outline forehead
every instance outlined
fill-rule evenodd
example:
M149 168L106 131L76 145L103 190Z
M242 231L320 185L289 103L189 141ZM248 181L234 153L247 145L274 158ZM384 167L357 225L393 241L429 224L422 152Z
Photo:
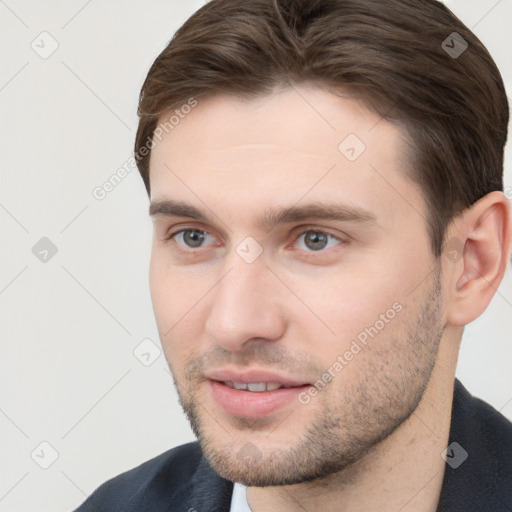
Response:
M403 135L400 128L382 119L377 113L370 111L357 99L337 95L313 85L303 85L281 90L252 100L244 100L232 96L220 95L197 101L198 105L156 143L152 151L150 170L152 200L171 198L190 202L198 206L211 203L241 218L269 205L286 207L301 201L340 201L390 216L404 215L410 209L424 210L423 198L416 185L407 177Z

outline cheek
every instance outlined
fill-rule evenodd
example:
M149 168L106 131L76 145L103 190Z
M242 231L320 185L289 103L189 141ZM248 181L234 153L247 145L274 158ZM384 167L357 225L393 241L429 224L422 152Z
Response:
M373 265L367 265L363 262L334 270L327 275L316 274L315 278L295 276L289 286L300 300L290 297L290 304L294 304L292 315L299 329L296 335L304 339L305 332L310 346L308 350L315 349L317 356L324 363L351 348L352 341L357 340L363 344L368 341L387 338L402 328L405 307L413 298L408 295L418 283L416 272L406 268L404 262L396 257L394 261L379 260L378 268L373 259ZM317 351L320 343L322 350Z
M168 331L178 320L186 315L187 311L192 309L200 296L201 280L187 275L187 272L171 264L164 249L157 247L153 247L151 258L149 278L151 297L156 318L161 328L165 325Z
M172 355L174 367L176 367L175 361L196 353L199 348L198 343L202 338L202 333L205 322L205 298L211 286L205 277L190 276L186 271L179 270L168 264L164 256L153 250L151 261L149 278L152 303L161 341L168 359Z
M406 354L407 328L408 330L407 316L410 311L404 299L396 300L399 294L396 283L392 286L382 283L371 288L346 281L344 286L338 286L334 283L325 288L323 293L304 296L304 301L315 314L315 316L303 308L301 315L298 308L295 313L294 335L287 337L293 342L289 347L308 354L315 366L322 369L323 375L333 384L328 387L329 392L322 395L318 403L332 399L331 393L351 394L356 395L360 386L366 386L369 379L381 381L384 375L399 374L401 360Z
M164 257L158 249L153 248L151 256L149 279L151 298L155 315L161 334L164 329L169 329L172 324L166 320L169 314L173 314L174 309L173 307L176 303L177 288L173 285L172 278L169 274ZM164 328L163 323L164 321L169 324Z
M378 282L378 275L372 276L371 272L365 272L364 277L358 276L346 269L337 270L312 281L308 278L296 277L290 287L295 293L298 299L294 300L296 318L302 318L302 322L307 320L313 329L317 325L313 325L316 315L319 325L323 322L327 334L330 326L335 336L345 336L351 334L353 330L366 325L375 315L385 311L396 299L397 283ZM297 316L299 312L303 313Z

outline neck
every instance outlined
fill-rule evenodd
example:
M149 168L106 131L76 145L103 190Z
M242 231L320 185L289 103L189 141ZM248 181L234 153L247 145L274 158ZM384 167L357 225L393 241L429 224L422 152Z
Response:
M445 462L441 455L448 444L458 343L448 335L441 343L436 364L422 399L408 419L388 437L370 450L364 457L341 471L319 480L281 487L251 487L247 489L248 502L253 512L300 510L330 512L364 512L377 509L381 512L436 512L444 476Z

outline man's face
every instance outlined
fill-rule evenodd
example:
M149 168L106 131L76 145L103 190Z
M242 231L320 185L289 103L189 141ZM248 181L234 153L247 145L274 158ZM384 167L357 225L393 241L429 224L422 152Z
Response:
M223 477L250 485L282 485L311 480L339 470L361 457L398 427L414 411L429 381L443 328L440 274L431 252L426 227L427 210L421 191L405 174L404 144L400 130L352 99L342 98L314 86L298 86L250 101L222 95L203 100L153 148L150 175L155 228L150 275L152 298L162 344L186 413L208 459Z

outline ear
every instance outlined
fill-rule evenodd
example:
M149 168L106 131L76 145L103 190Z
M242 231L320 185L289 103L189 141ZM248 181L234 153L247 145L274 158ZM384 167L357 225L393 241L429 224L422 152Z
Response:
M447 322L452 325L463 326L474 320L484 312L500 285L509 261L512 236L511 208L508 200L502 192L491 192L464 211L461 217L454 223L450 238L443 248L443 253L446 258L443 262L443 270L449 277L445 280L450 288L446 290L447 302Z

